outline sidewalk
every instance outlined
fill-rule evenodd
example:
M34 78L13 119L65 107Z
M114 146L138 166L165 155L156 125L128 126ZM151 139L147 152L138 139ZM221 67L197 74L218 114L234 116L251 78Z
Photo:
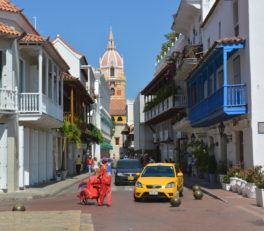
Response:
M257 217L263 219L264 217L264 208L258 207L257 207L255 198L249 198L243 197L243 196L236 193L230 191L226 191L222 189L220 184L219 183L213 184L211 184L202 179L200 179L197 177L184 176L184 185L188 188L192 189L193 184L194 185L199 185L204 193L217 199L218 199L226 204L226 205L245 212L252 214Z
M9 193L0 193L0 201L13 201L28 200L44 198L55 196L69 188L74 185L76 185L77 186L79 182L88 178L89 174L88 173L84 173L76 176L70 177L69 177L62 181L52 183L48 185L31 187L26 189L15 192Z

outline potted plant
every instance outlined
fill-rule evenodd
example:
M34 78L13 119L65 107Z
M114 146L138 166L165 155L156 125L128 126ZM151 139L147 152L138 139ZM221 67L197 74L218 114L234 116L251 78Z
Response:
M254 182L255 178L259 177L262 173L261 172L261 166L254 166L246 171L246 175L245 178L247 182L246 187L246 193L248 198L256 198L256 186Z
M230 191L231 187L230 182L230 177L228 175L224 175L222 179L221 185L222 183L222 188L227 191Z
M262 175L256 177L255 179L255 183L257 187L256 190L256 200L257 206L264 207L264 174L260 174Z
M230 178L231 189L233 192L237 192L237 187L236 182L238 179L237 175L241 170L241 168L237 166L230 168L227 172L227 174Z

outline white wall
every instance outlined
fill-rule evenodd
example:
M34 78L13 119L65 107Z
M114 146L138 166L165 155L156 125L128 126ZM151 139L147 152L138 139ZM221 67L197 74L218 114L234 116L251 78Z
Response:
M263 50L264 52L263 43L264 32L263 21L264 18L263 13L264 1L252 1L248 0L249 27L249 33L250 35L248 43L249 48L250 52L250 60L251 94L251 102L252 106L251 110L251 128L253 144L253 161L255 165L258 164L264 165L264 157L263 153L264 147L264 134L258 134L258 122L264 122L264 109L263 105L264 93L263 63Z

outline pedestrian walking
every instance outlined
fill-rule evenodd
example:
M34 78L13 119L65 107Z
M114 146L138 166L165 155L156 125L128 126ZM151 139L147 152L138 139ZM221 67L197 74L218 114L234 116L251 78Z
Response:
M87 162L87 169L88 173L92 173L93 169L94 162L91 156L89 156Z
M110 174L109 176L107 170L108 168L107 159L103 159L102 162L102 166L100 167L100 171L98 177L101 181L101 185L99 195L98 202L98 206L102 206L104 202L105 197L107 197L107 206L111 206L112 202L112 197L111 184L111 180L112 178Z
M95 175L98 175L100 170L99 166L99 162L95 156L93 162L93 167Z
M154 157L152 155L149 160L149 163L155 163Z
M82 161L80 157L80 155L78 155L75 160L76 170L77 175L81 174L80 173L80 172Z

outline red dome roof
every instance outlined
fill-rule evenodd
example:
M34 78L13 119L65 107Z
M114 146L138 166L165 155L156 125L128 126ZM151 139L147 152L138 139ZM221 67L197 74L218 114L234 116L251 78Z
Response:
M119 54L116 50L107 50L104 54L100 61L100 65L101 67L104 66L115 66L113 67L119 66L123 66L123 60Z

